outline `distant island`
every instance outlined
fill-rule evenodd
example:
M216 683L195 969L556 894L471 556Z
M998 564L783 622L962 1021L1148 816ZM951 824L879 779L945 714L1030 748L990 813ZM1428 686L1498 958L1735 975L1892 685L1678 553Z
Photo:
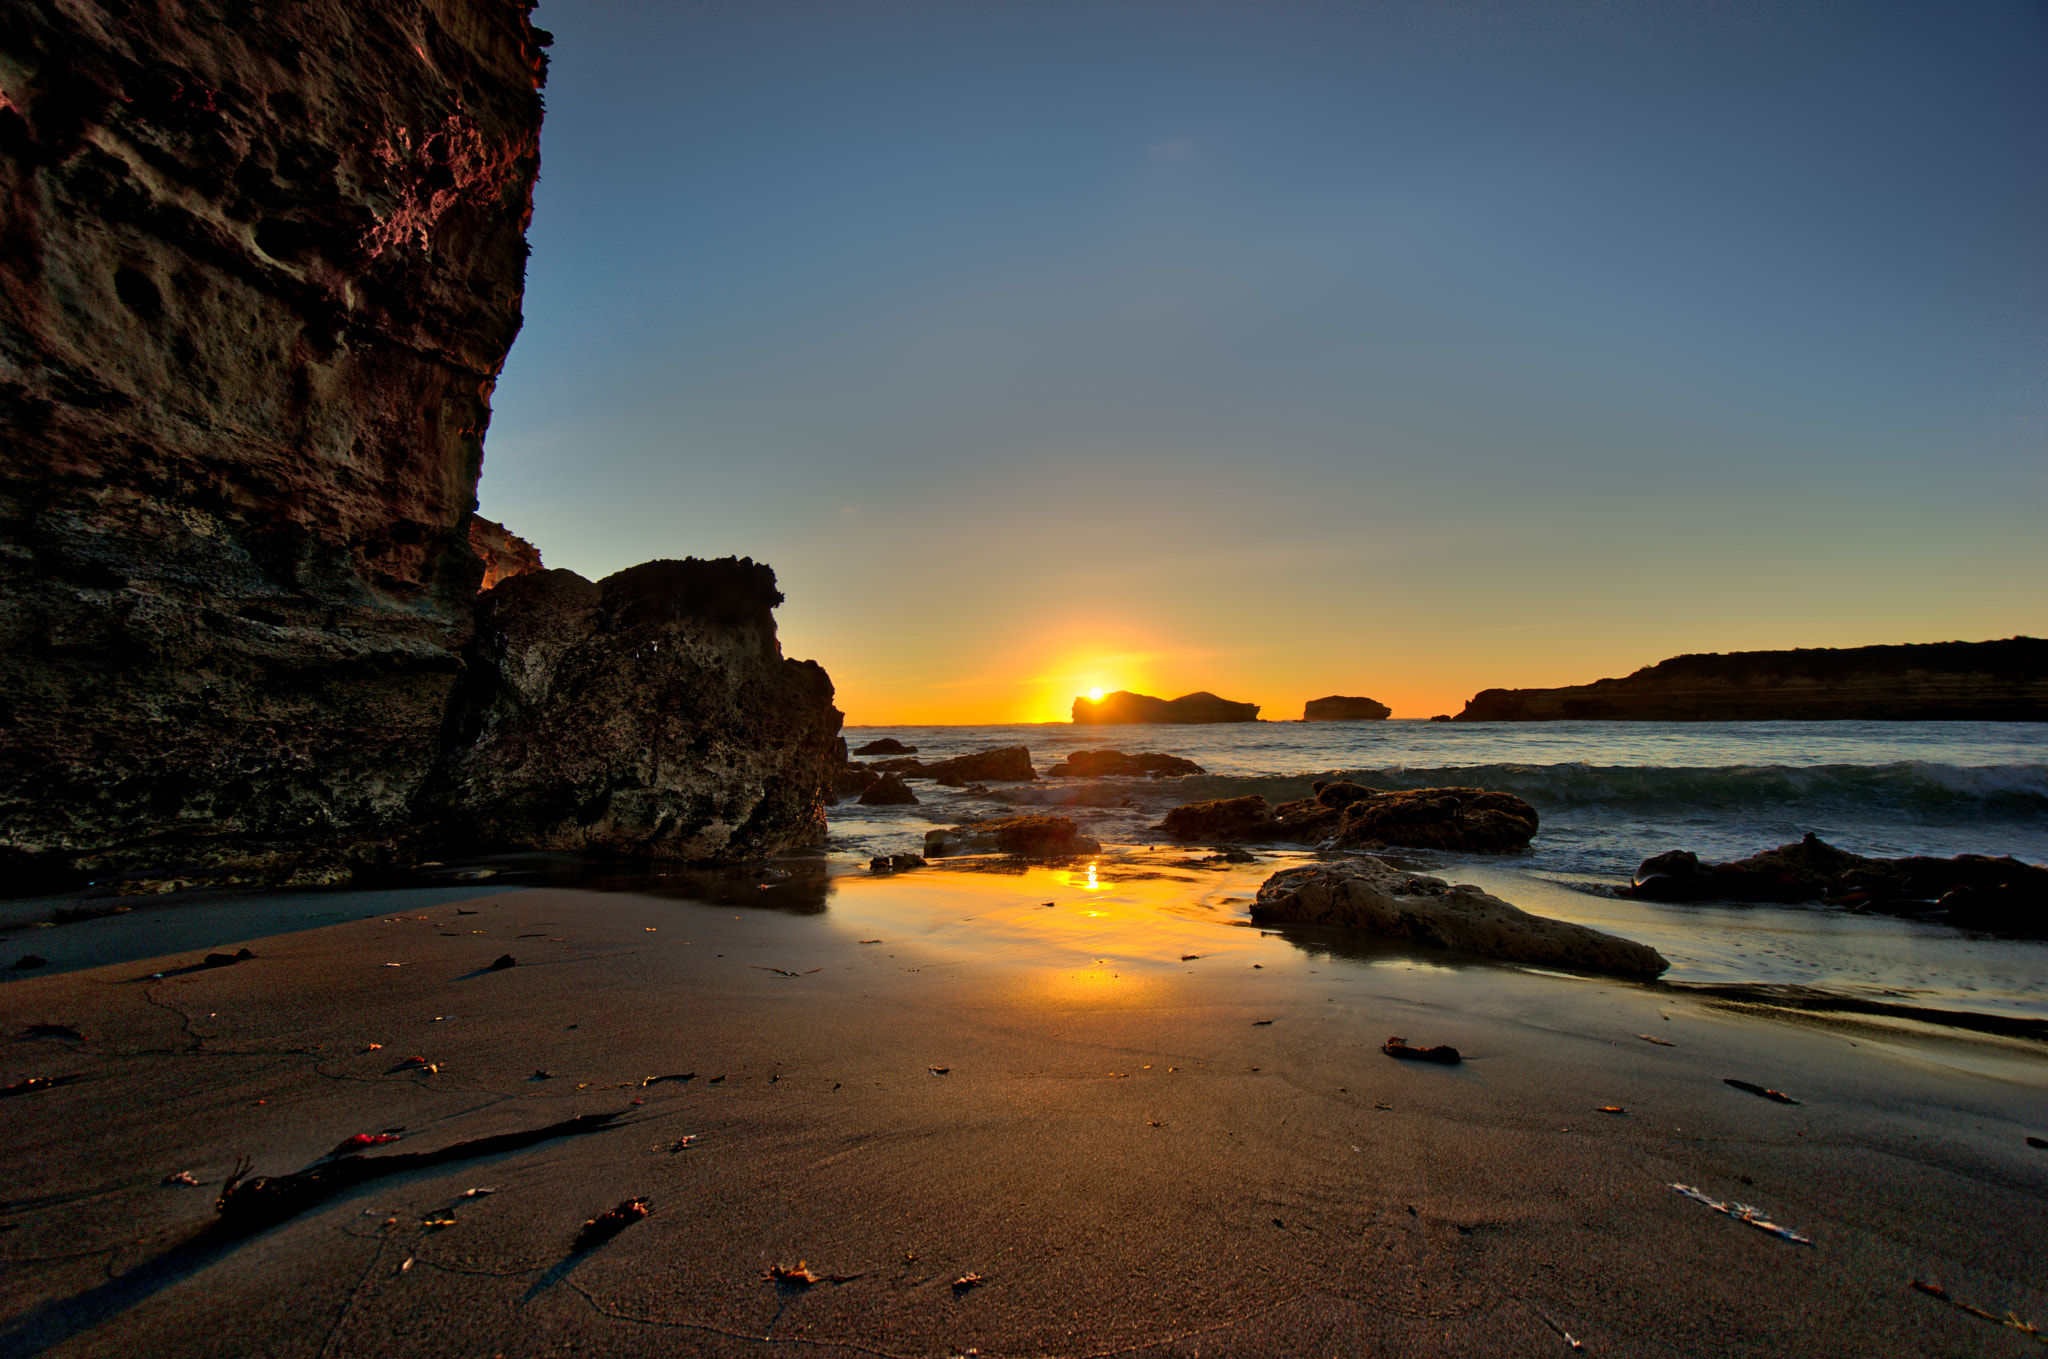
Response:
M2048 640L2019 636L2007 640L1681 655L1624 677L1553 689L1488 689L1475 695L1453 721L1625 720L1688 721L1822 720L1826 719L2048 721Z
M1325 721L1383 720L1391 716L1391 708L1368 697L1332 696L1306 701L1303 722Z
M1255 721L1259 710L1258 705L1225 700L1212 693L1199 691L1170 700L1124 691L1114 691L1097 700L1079 696L1073 701L1072 722L1084 725L1154 723L1165 724L1196 724Z

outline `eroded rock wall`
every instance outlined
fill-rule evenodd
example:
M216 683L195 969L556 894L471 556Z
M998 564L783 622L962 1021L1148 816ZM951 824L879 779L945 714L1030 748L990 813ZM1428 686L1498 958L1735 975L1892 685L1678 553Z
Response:
M1555 689L1488 689L1476 695L1453 721L1597 720L1725 721L1742 720L2048 720L2048 640L2021 637L2002 640L1680 656L1620 678Z
M0 577L0 850L19 870L242 858L313 836L384 835L425 776L460 668L481 567L467 540L492 385L518 327L540 120L541 40L514 0L317 0L268 6L234 0L164 6L71 0L0 7Z

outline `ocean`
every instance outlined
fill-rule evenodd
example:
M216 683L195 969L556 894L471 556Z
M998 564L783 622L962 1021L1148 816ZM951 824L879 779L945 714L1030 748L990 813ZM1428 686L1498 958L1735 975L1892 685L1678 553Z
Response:
M1067 815L1104 844L1104 861L1141 862L1163 843L1154 828L1167 810L1182 803L1259 793L1275 804L1309 795L1313 780L1343 778L1381 788L1469 786L1513 792L1537 807L1542 827L1527 852L1504 856L1402 852L1403 865L1482 887L1528 910L1589 923L1655 945L1674 963L1666 982L1959 1012L2048 1019L2048 943L1973 936L1940 924L1848 913L1835 908L1638 902L1617 895L1641 860L1670 849L1691 849L1705 861L1739 858L1816 833L1836 847L1869 856L1992 854L2048 863L2048 724L1947 722L1555 723L1472 724L1390 720L1353 723L1265 722L1217 725L848 727L849 748L888 735L916 748L925 762L999 746L1026 745L1041 776L1034 784L993 784L985 794L913 781L919 805L876 809L845 801L831 809L828 854L835 872L854 871L874 855L919 851L930 828L1029 810ZM1043 773L1073 749L1178 754L1207 772L1169 779L1046 779ZM1262 863L1229 879L1190 880L1186 891L1243 913L1263 876L1309 856L1300 846L1261 847Z

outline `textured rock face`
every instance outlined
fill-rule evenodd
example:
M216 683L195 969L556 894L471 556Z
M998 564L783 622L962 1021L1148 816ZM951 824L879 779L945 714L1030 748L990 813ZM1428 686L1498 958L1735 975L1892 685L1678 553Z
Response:
M0 857L23 871L245 858L311 836L375 838L402 822L435 753L482 571L467 534L492 384L518 326L545 57L522 6L509 0L142 6L71 0L0 8L0 472Z
M946 760L912 771L946 786L962 786L971 782L994 781L1018 782L1035 781L1036 775L1027 746L1013 746L990 749Z
M1081 833L1070 819L1056 816L1024 815L959 827L926 832L926 857L981 853L1000 853L1030 858L1066 858L1100 853L1100 842Z
M469 525L469 540L471 549L483 566L484 573L480 588L487 591L508 578L545 569L538 547L494 522L472 514Z
M1077 697L1072 706L1072 721L1077 724L1197 724L1255 721L1259 710L1258 705L1224 700L1209 692L1199 691L1169 700L1117 690L1099 700Z
M1263 796L1254 794L1236 798L1198 802L1171 809L1165 816L1159 829L1175 839L1217 841L1275 838L1276 827L1271 806Z
M1332 847L1367 848L1384 845L1458 852L1503 853L1525 848L1538 829L1538 815L1531 805L1513 794L1469 788L1452 788L1382 791L1347 782L1318 783L1313 797L1273 808L1259 795L1184 805L1169 812L1158 829L1182 840L1277 840L1316 843L1327 840Z
M1867 720L2048 720L2048 639L2014 638L2008 640L1680 656L1619 678L1559 689L1487 690L1473 697L1454 721L1519 721L1574 719L1683 721L1860 719Z
M478 600L476 637L451 730L452 748L425 801L459 839L482 845L595 851L690 861L750 858L816 842L824 834L824 808L840 765L839 714L831 705L832 683L816 663L782 659L770 610L782 600L770 568L745 559L650 561L595 583L558 569L513 577Z
M1391 708L1370 698L1362 697L1330 696L1306 702L1303 721L1337 721L1382 720L1391 717Z
M1366 857L1339 865L1317 865L1278 872L1261 887L1252 910L1253 921L1338 926L1444 949L1517 962L1628 976L1653 977L1668 969L1668 961L1648 946L1573 923L1532 915L1471 885L1451 885L1439 878L1404 873L1377 859Z

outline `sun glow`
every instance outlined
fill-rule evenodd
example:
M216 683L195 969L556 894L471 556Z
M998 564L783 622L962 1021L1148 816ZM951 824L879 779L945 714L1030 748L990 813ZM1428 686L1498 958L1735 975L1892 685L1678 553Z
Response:
M1095 686L1088 689L1088 695L1091 700L1099 701L1103 697L1105 690L1099 686Z

